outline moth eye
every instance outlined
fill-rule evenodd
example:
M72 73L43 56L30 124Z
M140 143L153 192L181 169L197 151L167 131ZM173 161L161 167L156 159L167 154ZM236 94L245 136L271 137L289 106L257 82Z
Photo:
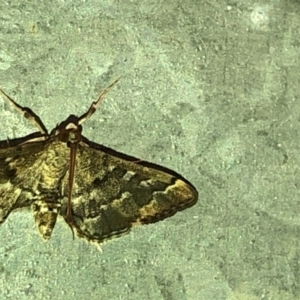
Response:
M67 142L69 138L69 132L65 130L63 130L59 132L58 136L60 141L63 142Z

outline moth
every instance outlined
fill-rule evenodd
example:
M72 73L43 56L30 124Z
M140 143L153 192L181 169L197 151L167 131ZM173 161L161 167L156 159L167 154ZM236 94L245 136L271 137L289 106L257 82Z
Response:
M99 144L90 141L82 135L82 124L92 116L111 87L117 83L118 78L102 92L97 101L93 102L87 111L79 117L71 115L64 121L58 125L49 133L40 118L30 109L19 105L0 89L0 96L11 105L38 128L37 132L21 138L0 141L0 224L4 222L13 210L22 208L31 207L39 234L45 240L50 239L53 230L58 216L62 216L71 229L77 236L99 245L111 238L127 234L133 226L157 222L173 215L177 212L192 206L197 202L198 194L192 184L175 172L164 167L147 162L124 154Z

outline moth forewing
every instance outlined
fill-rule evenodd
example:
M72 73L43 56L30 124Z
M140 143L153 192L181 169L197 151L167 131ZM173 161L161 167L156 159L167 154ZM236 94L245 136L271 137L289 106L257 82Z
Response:
M198 197L197 191L183 177L168 169L133 158L105 147L88 141L83 136L83 140L78 146L76 165L75 183L72 196L72 208L73 224L68 219L66 209L60 210L67 223L71 224L78 235L85 238L89 241L101 243L111 238L121 236L128 232L132 226L157 222L173 215L177 212L195 204Z

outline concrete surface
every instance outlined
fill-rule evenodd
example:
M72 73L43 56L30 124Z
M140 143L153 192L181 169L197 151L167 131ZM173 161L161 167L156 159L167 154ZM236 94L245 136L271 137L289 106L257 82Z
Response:
M110 299L219 300L300 299L300 170L300 121L300 60L300 2L287 0L261 1L213 1L195 0L153 1L149 0L131 1L21 1L0 1L0 86L19 103L35 110L50 131L70 114L82 114L108 83L118 76L123 77L84 128L84 135L94 141L131 155L166 166L182 174L197 187L200 197L197 205L157 224L137 228L129 235L103 245L103 253L79 239L74 240L68 227L62 220L57 224L52 239L46 244L38 237L31 211L14 212L0 228L0 299ZM22 136L33 130L18 114L11 114L1 101L1 138Z

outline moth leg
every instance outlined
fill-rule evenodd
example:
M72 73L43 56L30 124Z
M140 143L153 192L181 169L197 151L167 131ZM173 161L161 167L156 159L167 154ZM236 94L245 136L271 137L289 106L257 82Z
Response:
M80 125L84 122L89 118L91 117L91 116L96 110L100 103L104 97L113 86L118 82L120 78L115 79L110 85L103 90L99 97L97 101L93 102L86 113L85 113L79 118L78 125Z
M74 232L73 227L75 223L74 222L73 216L72 213L72 199L71 201L72 195L73 185L74 181L75 169L75 165L77 148L77 144L76 144L72 146L74 147L70 147L70 154L69 173L69 179L68 183L69 187L68 199L67 206L67 210L66 219L68 224L71 229L73 237L74 240Z
M4 100L5 100L11 105L27 119L36 127L37 127L42 134L48 134L47 130L45 126L41 120L30 108L24 107L23 107L18 104L11 98L1 89L0 90L0 96L1 94Z

